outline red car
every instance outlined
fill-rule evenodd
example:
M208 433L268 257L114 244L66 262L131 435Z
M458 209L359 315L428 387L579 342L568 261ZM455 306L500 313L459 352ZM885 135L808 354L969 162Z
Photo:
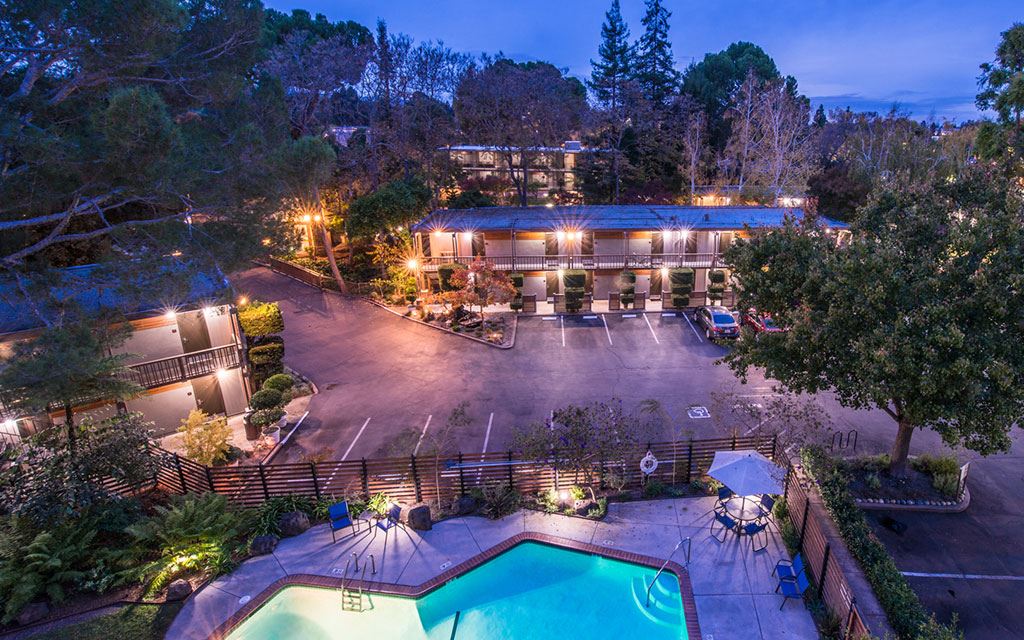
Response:
M769 314L761 314L752 309L743 313L741 317L741 325L746 326L751 328L755 335L762 333L776 333L783 332L786 330L776 324Z

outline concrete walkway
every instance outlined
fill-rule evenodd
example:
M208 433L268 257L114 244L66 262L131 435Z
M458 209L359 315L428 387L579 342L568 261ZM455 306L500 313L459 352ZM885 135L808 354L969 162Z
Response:
M365 563L373 553L378 573L373 580L415 586L523 531L543 533L620 550L664 558L682 537L691 536L693 545L689 571L704 639L806 639L818 637L810 613L798 603L789 603L780 611L783 597L773 594L777 583L771 574L775 562L787 555L778 535L771 536L767 550L752 553L748 539L730 535L723 544L708 536L709 512L715 500L710 497L611 504L606 519L599 522L523 510L496 522L477 517L454 518L436 524L431 532L402 531L352 536L333 544L326 524L315 527L300 536L282 540L272 555L257 557L242 564L236 571L213 581L188 601L166 636L175 640L201 640L243 605L239 599L253 597L282 576L299 573L340 577L352 553L358 554ZM685 559L678 556L673 559L684 565Z

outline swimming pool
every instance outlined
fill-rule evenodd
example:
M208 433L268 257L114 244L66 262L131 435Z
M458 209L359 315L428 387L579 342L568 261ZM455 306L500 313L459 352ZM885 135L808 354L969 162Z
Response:
M532 541L522 543L419 598L364 593L364 611L342 610L340 590L308 586L285 586L231 631L228 640L275 640L279 639L330 640L371 637L376 640L537 639L573 637L660 640L688 639L678 577L666 571L653 587L650 607L645 607L646 589L657 569Z

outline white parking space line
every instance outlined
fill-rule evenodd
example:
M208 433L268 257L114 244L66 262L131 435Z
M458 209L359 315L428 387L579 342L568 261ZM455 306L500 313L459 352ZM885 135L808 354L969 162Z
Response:
M562 346L565 347L566 345L565 339L564 318L561 316L559 316L559 320L561 325L561 336Z
M413 455L415 456L418 452L422 443L430 423L433 415L429 415L422 430L421 435L414 450Z
M489 416L488 422L485 434L485 437L482 449L482 453L487 453L489 440L490 435L493 422L494 413L492 411Z
M608 341L610 346L613 346L612 338L610 332L607 322L604 315L602 313L601 317L606 333Z
M361 436L372 418L367 418L366 420L345 452L340 461L345 461L358 440Z
M934 578L977 580L1016 581L1024 581L1024 576L1003 575L970 574L956 573L927 573L903 571L902 575L909 577Z
M647 316L647 314L643 314L644 319L656 343L660 345L660 341L657 336Z
M699 333L688 316L684 312L683 316L693 331L695 335L702 344L704 342L703 337Z

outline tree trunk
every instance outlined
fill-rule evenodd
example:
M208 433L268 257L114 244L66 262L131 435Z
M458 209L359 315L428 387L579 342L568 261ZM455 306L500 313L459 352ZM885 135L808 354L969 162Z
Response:
M891 475L895 477L905 477L907 473L910 444L914 429L914 425L904 418L898 419L898 432L892 449L890 466L889 470Z
M345 295L349 294L348 288L341 275L337 263L329 233L325 224L322 221L319 225L321 232L326 256L333 276L338 286L341 293Z
M65 417L65 427L67 432L67 436L69 451L74 452L76 443L73 410L71 403L64 403Z

